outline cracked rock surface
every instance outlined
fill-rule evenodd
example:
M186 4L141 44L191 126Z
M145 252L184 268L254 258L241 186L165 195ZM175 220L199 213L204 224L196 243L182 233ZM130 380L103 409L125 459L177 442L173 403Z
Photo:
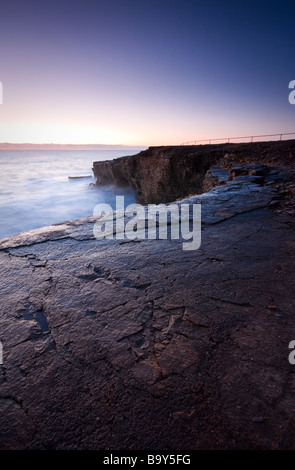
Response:
M0 367L0 449L138 449L153 450L220 449L290 449L295 447L294 395L295 391L295 366L288 363L289 342L295 339L294 306L294 219L288 214L275 212L271 204L278 195L271 185L260 185L245 176L214 188L206 194L189 198L183 201L202 204L202 241L199 250L183 251L181 240L96 240L93 235L94 217L43 228L0 241L1 340L3 347L3 363Z

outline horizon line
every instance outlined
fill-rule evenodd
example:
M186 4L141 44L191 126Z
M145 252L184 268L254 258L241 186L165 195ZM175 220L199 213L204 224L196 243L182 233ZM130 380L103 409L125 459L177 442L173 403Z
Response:
M37 143L25 142L21 143L5 142L0 142L0 149L10 148L14 147L21 148L21 147L25 149L28 148L39 148L43 147L44 148L66 148L64 147L73 148L88 148L97 149L109 147L110 149L119 148L125 149L130 148L136 148L134 149L143 148L148 148L147 145L111 144L81 144L83 143L78 144L74 144L68 143L64 144L58 143Z

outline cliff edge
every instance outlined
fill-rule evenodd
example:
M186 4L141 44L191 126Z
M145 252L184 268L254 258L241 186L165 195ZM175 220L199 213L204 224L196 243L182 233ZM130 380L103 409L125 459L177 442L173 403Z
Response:
M291 342L295 340L294 310L295 306L294 177L285 169L275 169L264 162L248 163L246 159L235 162L228 156L223 159L224 169L212 168L203 183L211 187L210 191L180 200L188 204L202 204L202 237L200 249L183 251L181 240L127 239L97 240L92 233L96 217L67 222L21 234L0 241L1 340L3 355L0 367L0 450L28 449L33 450L157 450L162 451L295 449L294 409L295 389L295 366L289 359ZM162 155L161 172L165 169L165 154L172 149L151 150ZM148 175L153 166L140 162ZM133 166L125 158L118 168Z
M116 186L130 186L135 190L138 202L142 204L155 203L167 203L189 195L200 194L204 191L203 181L208 170L214 166L229 169L232 164L257 162L280 167L293 167L295 160L295 140L290 141L268 142L262 142L239 144L202 145L194 146L178 146L152 147L135 155L128 156L102 162L94 162L93 170L97 185L112 184Z

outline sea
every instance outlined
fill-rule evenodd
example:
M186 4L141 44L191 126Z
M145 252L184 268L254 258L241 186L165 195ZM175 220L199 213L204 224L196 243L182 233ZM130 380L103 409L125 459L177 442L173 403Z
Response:
M0 239L6 238L16 234L50 225L93 215L93 208L100 203L106 203L115 208L116 195L124 196L125 206L136 201L134 191L130 188L117 188L111 185L100 187L96 186L92 168L93 162L111 160L122 156L136 154L140 150L113 150L27 150L0 150Z

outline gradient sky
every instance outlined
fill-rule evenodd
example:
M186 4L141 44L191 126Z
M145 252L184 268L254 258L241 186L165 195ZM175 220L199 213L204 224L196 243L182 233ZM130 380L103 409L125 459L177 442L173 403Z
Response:
M295 34L295 0L272 1L179 0L0 0L0 80L3 85L3 103L0 107L0 142L66 143L83 144L91 143L137 145L159 145L178 144L190 140L228 136L295 132L295 107L288 102L288 83L295 78L294 54Z

